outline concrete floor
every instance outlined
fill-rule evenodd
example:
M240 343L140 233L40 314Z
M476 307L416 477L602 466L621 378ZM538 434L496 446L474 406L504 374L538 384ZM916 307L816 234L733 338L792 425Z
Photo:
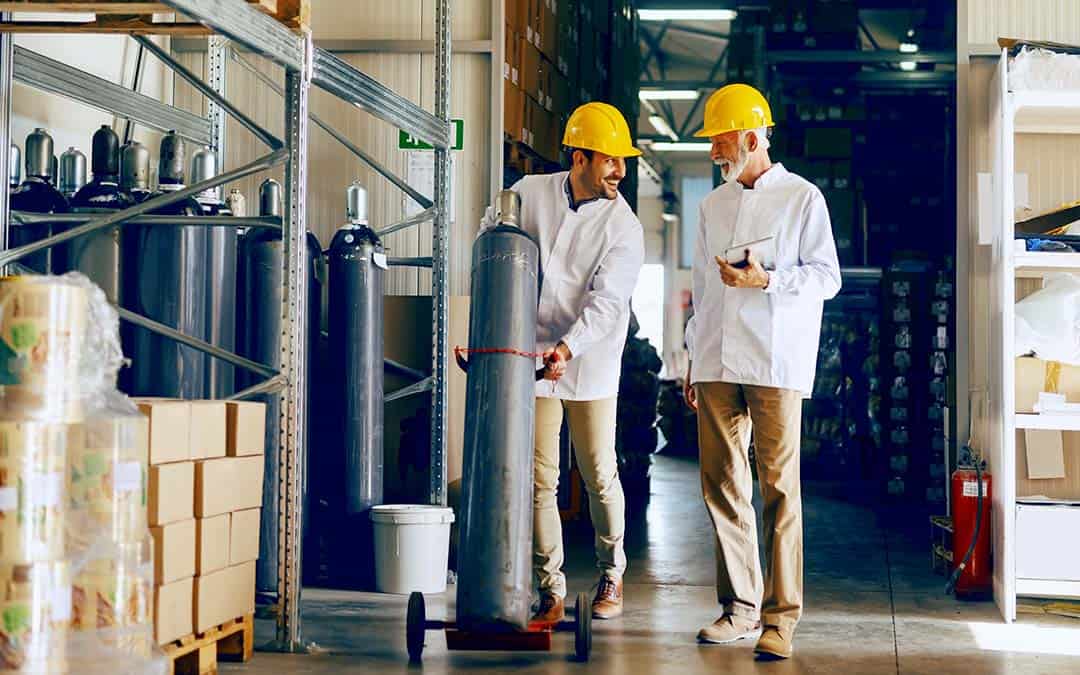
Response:
M795 658L784 662L756 662L749 641L732 646L698 646L694 639L697 629L715 619L713 536L700 496L696 462L660 456L655 466L651 502L644 517L630 525L627 537L629 564L625 589L627 609L622 619L594 623L594 655L588 664L572 662L573 636L557 634L552 653L532 654L447 652L443 634L429 631L422 667L409 667L404 645L406 597L304 589L304 636L318 645L318 653L299 657L258 652L248 665L222 665L222 672L281 674L380 673L582 673L822 673L850 675L897 673L1080 673L1080 620L1022 615L1020 623L1004 625L993 603L959 602L942 594L944 578L930 572L926 544L929 526L906 535L882 526L872 511L831 497L823 486L807 486L805 502L805 613L795 637ZM571 596L595 584L589 531L566 532ZM428 618L451 618L453 588L444 595L428 597ZM259 621L258 644L272 638L273 625Z

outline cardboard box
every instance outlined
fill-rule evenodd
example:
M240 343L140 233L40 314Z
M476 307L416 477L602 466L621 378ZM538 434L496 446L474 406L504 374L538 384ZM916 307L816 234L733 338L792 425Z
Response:
M158 644L163 645L194 633L193 621L194 579L189 577L166 585L156 587L154 593L154 636Z
M1027 480L1065 479L1066 475L1064 452L1063 432L1059 430L1033 429L1024 429L1027 466Z
M1019 413L1032 413L1040 392L1064 394L1069 403L1080 403L1080 367L1051 362L1032 357L1018 357L1015 362L1015 411Z
M562 114L570 111L570 95L569 84L566 78L556 71L552 76L552 85L551 89L552 93L553 105L551 109L555 114Z
M538 103L542 101L544 86L543 60L540 51L534 46L527 43L521 43L521 82L520 87L525 94Z
M523 33L526 25L526 17L529 0L505 0L505 20L508 26L516 33Z
M553 63L558 61L558 25L557 10L552 0L544 0L541 4L539 21L540 41L540 52Z
M504 79L504 131L509 138L515 141L523 142L525 136L523 128L524 122L525 97L522 91L508 81Z
M255 577L255 562L248 562L204 576L196 577L194 587L194 620L196 632L202 632L220 624L254 611Z
M195 520L196 526L195 574L202 576L228 567L230 563L230 527L231 521L230 514L222 514L209 518L200 518Z
M190 406L190 420L189 443L191 459L206 459L226 456L226 442L227 418L226 403L222 401L191 401Z
M192 462L181 462L169 464L151 466L149 472L147 512L149 525L158 526L192 518L194 514L193 507L194 501L195 467Z
M135 399L138 408L149 419L149 461L151 465L182 461L190 459L189 435L190 431L190 406L188 402L168 399Z
M151 533L154 543L154 568L156 585L168 584L195 574L196 544L196 521L192 519L151 528Z
M264 467L264 458L260 456L230 457L195 462L195 517L207 518L228 512L260 507L262 498L262 486Z
M226 403L226 453L229 457L263 455L265 450L266 416L266 407L264 403L258 402L235 402L231 401Z
M524 27L522 34L526 41L538 50L541 48L542 41L540 33L541 27L541 12L543 0L527 0L527 4L525 7Z
M230 516L230 526L229 565L236 565L250 561L257 560L259 556L261 509L256 508L233 512Z
M521 49L522 41L519 35L513 30L511 26L507 25L505 32L503 78L516 86L520 86Z

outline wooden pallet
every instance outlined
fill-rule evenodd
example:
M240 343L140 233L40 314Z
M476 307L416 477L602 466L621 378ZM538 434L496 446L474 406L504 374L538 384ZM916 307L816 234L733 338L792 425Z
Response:
M209 675L217 672L217 661L228 661L245 662L251 659L254 649L254 614L248 614L215 627L205 632L190 635L163 646L164 651L170 662L169 675Z
M179 15L176 21L154 21L154 14L176 14L172 8L162 3L142 0L0 0L0 12L29 12L55 14L92 13L95 17L89 21L0 21L0 31L15 33L105 33L141 35L203 36L211 34L210 30L201 24L189 21ZM288 27L299 30L310 26L310 0L245 0L265 13L276 18Z

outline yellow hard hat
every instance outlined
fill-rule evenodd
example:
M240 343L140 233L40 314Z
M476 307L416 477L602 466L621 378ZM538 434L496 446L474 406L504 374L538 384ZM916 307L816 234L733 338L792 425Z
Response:
M707 100L704 115L704 128L695 134L696 137L710 137L730 132L774 126L769 104L763 95L754 87L744 84L729 84L714 92Z
M629 127L623 115L614 107L606 103L598 102L591 102L578 107L571 115L567 123L562 143L565 147L593 150L614 157L635 157L643 154L633 146Z

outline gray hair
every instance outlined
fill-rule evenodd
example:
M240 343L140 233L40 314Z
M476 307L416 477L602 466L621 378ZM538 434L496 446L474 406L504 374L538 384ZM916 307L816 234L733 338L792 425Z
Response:
M764 127L744 130L740 133L740 142L741 144L747 134L752 133L756 135L759 149L768 150L771 144L768 138L768 128Z

